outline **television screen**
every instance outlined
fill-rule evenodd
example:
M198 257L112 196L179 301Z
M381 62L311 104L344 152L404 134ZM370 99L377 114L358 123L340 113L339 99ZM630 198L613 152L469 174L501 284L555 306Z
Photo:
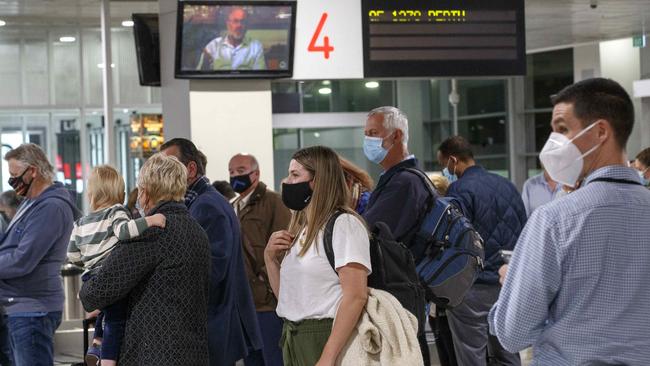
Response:
M140 83L143 86L161 86L160 75L160 56L159 37L158 14L133 14L132 16L137 58Z
M296 3L288 1L205 1L179 1L177 28L176 61L175 73L177 78L276 78L292 76Z
M432 77L525 75L526 69L525 44L524 0L399 0L362 0L364 56L364 74L366 78L379 77Z

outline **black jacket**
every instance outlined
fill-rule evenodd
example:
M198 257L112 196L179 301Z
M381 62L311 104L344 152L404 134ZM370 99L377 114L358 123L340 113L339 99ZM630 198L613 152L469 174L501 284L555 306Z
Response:
M417 160L413 158L403 161L382 174L378 183L370 198L367 208L363 216L371 229L376 222L384 222L389 226L394 237L399 241L403 241L405 245L410 246L409 240L417 228L426 210L431 194L424 182L416 174L403 170L407 168L417 168Z
M119 243L105 260L95 275L84 283L79 296L87 312L103 308L122 298L128 298L128 317L119 362L121 366L175 365L184 366L208 366L207 320L208 290L210 267L210 251L207 236L182 203L168 202L158 206L152 213L160 213L166 216L166 229L150 228L137 238Z

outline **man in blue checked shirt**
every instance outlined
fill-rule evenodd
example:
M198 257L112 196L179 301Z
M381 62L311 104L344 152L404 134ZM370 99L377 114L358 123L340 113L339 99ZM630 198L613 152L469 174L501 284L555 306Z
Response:
M490 329L507 350L515 352L532 345L534 355L532 365L648 365L650 358L650 212L650 192L642 186L635 170L626 166L625 147L633 128L634 112L630 97L620 85L611 80L598 78L582 81L566 88L552 98L554 106L551 124L553 131L539 157L552 179L562 184L573 186L581 180L580 188L571 194L555 200L533 212L518 241L499 299L489 314Z

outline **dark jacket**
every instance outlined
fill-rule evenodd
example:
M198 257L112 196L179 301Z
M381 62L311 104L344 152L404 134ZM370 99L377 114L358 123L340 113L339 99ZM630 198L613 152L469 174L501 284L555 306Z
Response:
M72 202L68 192L61 183L55 183L33 200L25 200L7 231L0 235L0 301L5 305L7 314L23 312L47 312L62 311L64 299L61 276L61 267L66 258L67 247L74 221L80 214Z
M251 287L256 309L259 312L275 311L277 302L269 283L264 260L264 251L269 238L272 233L281 230L287 229L291 216L290 211L283 203L280 195L268 189L266 185L260 182L258 186L252 193L245 207L238 215L241 226L242 242L247 276ZM241 196L232 203L236 210Z
M408 246L410 237L418 227L427 207L427 201L430 197L430 192L421 179L413 173L403 170L407 168L417 168L417 159L409 159L398 164L382 174L378 183L370 198L367 208L363 216L371 229L376 222L384 222L389 226L394 237Z
M447 195L459 199L465 214L484 240L486 265L484 270L479 276L477 283L492 284L498 284L498 270L504 263L498 252L500 249L513 250L527 219L525 208L520 194L514 185L505 178L490 172L479 166L474 166L467 169L459 180L450 185Z
M166 216L166 228L149 228L139 237L118 243L94 275L84 283L80 292L80 298L86 311L104 308L118 300L126 298L128 302L128 315L119 362L121 366L177 365L182 366L208 366L207 322L208 286L210 269L209 244L205 233L191 217L183 203L169 202L157 206L151 213L160 213Z
M212 267L211 271L208 325L210 364L214 366L231 365L247 355L250 351L262 349L262 343L253 300L244 267L239 222L233 209L225 198L209 184L202 184L194 189L198 195L189 205L190 214L194 217L207 233L210 244Z

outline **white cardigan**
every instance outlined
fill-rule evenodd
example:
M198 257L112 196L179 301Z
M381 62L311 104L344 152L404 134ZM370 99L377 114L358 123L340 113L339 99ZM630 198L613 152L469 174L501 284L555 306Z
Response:
M336 366L387 366L391 365L408 366L423 366L423 360L417 337L417 319L410 312L403 308L397 299L387 292L371 288L368 300L355 331L342 351L337 361Z

